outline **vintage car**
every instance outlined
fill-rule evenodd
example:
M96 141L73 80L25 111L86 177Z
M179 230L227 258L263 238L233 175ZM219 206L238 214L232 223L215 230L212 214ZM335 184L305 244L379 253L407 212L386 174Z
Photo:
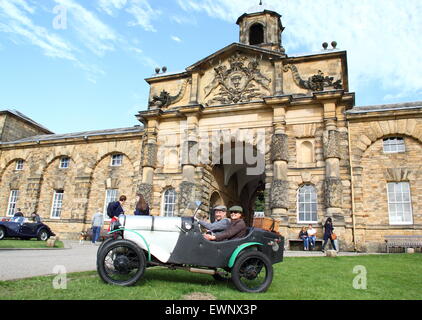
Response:
M23 219L19 220L14 220L12 219L8 221L0 221L0 241L7 237L12 238L19 238L24 240L28 240L32 238L36 238L41 241L47 241L50 237L55 235L48 226L42 223L24 223Z
M205 240L200 226L194 217L165 217L143 216L129 216L121 215L118 221L111 224L110 232L115 236L103 242L97 251L97 270L102 280L107 283L123 286L129 286L135 284L143 275L146 268L158 266L212 275L216 280L226 280L231 279L238 290L245 292L263 292L270 286L273 276L273 264L283 261L284 239L280 234L256 228L248 228L248 234L243 238L218 242Z

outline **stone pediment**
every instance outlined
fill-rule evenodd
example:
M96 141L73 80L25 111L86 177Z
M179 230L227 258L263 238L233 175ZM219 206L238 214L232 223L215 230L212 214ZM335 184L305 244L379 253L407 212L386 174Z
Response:
M273 80L273 62L274 58L281 59L282 55L264 49L238 44L233 44L204 59L187 69L193 72L197 70L202 74L201 83L199 90L200 101L205 105L220 105L241 103L253 101L272 94Z
M233 43L229 45L205 58L186 68L187 71L193 71L202 69L207 68L211 65L215 64L215 61L222 60L226 58L231 55L237 51L246 53L247 54L253 54L262 56L268 59L281 59L286 57L286 55L276 51L268 50L255 46L248 45L237 43Z

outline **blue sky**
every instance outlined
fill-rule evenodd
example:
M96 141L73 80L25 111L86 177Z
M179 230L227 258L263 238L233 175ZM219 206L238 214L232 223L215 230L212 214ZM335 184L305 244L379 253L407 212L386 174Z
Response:
M168 72L180 71L218 50L238 40L239 34L236 18L259 4L258 0L0 0L0 109L16 109L56 133L63 133L125 127L139 124L134 115L139 111L145 110L148 102L148 86L144 79L154 74L155 67L168 66ZM280 12L284 26L283 43L287 54L293 55L321 51L321 42L337 40L339 49L347 50L350 90L356 93L356 105L369 105L422 100L422 65L420 55L422 48L422 0L339 0L264 0L264 8Z

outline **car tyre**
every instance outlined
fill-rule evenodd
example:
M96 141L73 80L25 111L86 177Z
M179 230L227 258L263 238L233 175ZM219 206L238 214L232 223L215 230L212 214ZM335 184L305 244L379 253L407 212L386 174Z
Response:
M234 284L239 291L251 293L256 293L265 292L271 284L273 276L273 269L271 261L266 255L259 251L249 251L239 256L232 269L232 280Z
M143 275L146 268L146 260L145 255L142 249L132 241L124 240L116 240L112 241L106 241L98 253L97 258L97 271L104 282L111 284L122 286L133 286Z
M0 227L0 240L3 240L4 239L6 235L6 231L4 227Z
M37 239L40 241L47 241L49 239L49 235L47 230L46 229L42 229L38 232L37 237Z

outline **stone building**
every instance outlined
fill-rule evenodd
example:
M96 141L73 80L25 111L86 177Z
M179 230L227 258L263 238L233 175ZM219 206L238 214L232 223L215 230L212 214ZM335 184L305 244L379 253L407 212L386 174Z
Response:
M202 216L207 216L210 208L218 204L232 205L241 204L245 209L247 222L251 224L257 195L263 191L265 198L265 214L280 220L280 231L288 239L296 239L300 228L312 223L322 237L322 225L328 217L332 217L342 250L383 250L383 235L422 234L421 162L422 158L422 102L380 106L355 107L355 93L349 91L346 51L336 49L335 41L320 52L300 56L288 55L282 45L283 27L280 14L265 10L244 14L237 20L240 30L240 40L193 64L180 73L159 72L145 81L151 86L147 110L139 112L137 117L143 125L138 127L56 135L16 112L6 111L0 113L3 128L0 161L0 212L10 215L17 206L26 212L37 211L53 229L64 237L74 237L89 226L93 213L104 208L107 202L122 194L128 195L127 213L133 213L136 192L141 192L149 202L154 215L190 215L192 200L202 200Z

